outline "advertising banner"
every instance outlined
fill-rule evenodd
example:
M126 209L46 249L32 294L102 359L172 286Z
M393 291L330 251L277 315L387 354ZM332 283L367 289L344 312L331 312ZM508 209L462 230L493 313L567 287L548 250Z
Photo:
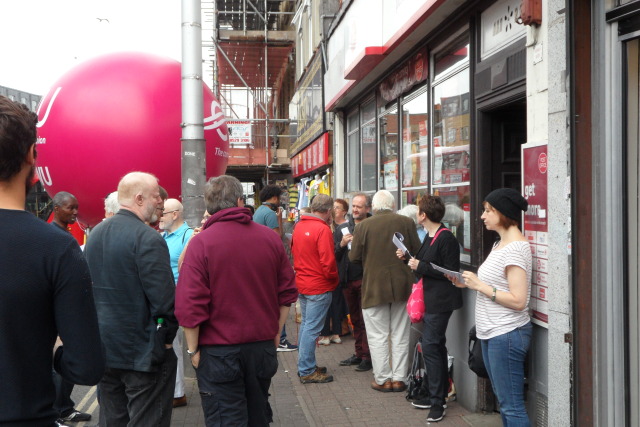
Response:
M297 124L292 124L290 128L290 133L298 136L289 149L291 154L296 154L306 147L325 131L324 114L323 83L323 76L322 55L317 53L314 59L310 62L309 67L305 75L299 83L298 88L291 101L289 110L291 119L297 120Z
M528 143L522 145L522 185L524 197L528 202L528 210L524 213L523 231L531 246L533 264L530 306L532 313L532 321L541 326L548 328L548 223L547 171L548 167L547 144L543 143Z
M327 132L314 141L307 147L291 158L291 164L292 176L295 178L306 174L324 166L329 166L329 133Z
M228 120L227 125L230 145L252 145L251 136L251 124L249 120Z

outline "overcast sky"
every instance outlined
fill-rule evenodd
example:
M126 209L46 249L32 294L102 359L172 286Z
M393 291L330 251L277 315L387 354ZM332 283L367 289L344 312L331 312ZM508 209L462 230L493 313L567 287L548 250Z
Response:
M43 96L57 79L80 62L105 53L123 51L142 51L166 56L181 61L181 0L0 0L0 85Z

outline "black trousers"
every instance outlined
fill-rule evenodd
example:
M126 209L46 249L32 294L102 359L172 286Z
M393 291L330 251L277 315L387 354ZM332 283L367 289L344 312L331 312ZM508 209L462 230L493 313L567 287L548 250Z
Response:
M200 362L196 371L204 414L206 427L221 426L267 426L271 420L271 412L268 400L268 391L272 378L277 371L278 365L276 351L273 340L259 342L225 346L202 346L200 352Z
M146 372L108 368L98 386L100 410L100 427L106 427L147 426L170 427L177 365L177 358L173 349L165 349L165 359L156 372Z
M427 375L427 385L428 393L432 405L444 405L449 383L448 378L448 358L446 346L446 331L452 311L440 313L425 314L424 319L424 325L422 342L425 364Z

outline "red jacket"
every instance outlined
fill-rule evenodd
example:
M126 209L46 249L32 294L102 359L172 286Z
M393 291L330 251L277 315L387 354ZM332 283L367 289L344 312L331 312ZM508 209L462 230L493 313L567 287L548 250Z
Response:
M296 274L296 283L299 293L307 295L316 295L332 291L337 287L339 279L334 250L332 233L329 227L322 219L310 214L304 214L296 225L292 237L292 252Z
M272 230L251 220L249 209L236 207L221 210L210 217L204 226L204 230L190 240L180 274L176 290L175 313L180 325L191 328L200 325L199 345L231 345L270 340L278 334L279 326L280 307L289 305L296 301L298 295L295 288L293 271L281 240Z

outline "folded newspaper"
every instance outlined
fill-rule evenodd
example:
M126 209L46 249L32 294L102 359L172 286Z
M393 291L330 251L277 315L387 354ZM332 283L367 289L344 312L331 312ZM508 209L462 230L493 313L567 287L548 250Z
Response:
M451 276L455 278L457 282L461 283L465 283L460 272L458 272L446 269L437 265L433 263L430 263L432 267L432 268L445 274Z

